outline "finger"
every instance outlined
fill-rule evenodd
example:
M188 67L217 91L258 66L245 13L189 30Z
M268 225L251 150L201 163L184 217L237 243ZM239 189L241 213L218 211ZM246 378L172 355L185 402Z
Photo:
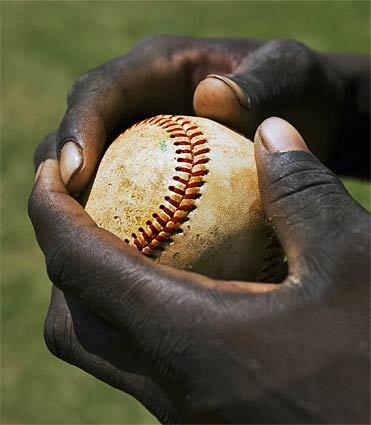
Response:
M73 193L81 191L87 184L92 176L105 145L115 137L115 133L126 126L136 117L178 111L191 112L191 96L185 68L185 60L172 60L173 51L176 47L173 42L169 46L169 40L154 39L143 43L137 47L129 54L119 59L114 60L97 69L91 71L75 83L69 94L67 111L61 123L58 134L58 144L61 151L60 159L61 167L61 173L63 181Z
M56 130L47 134L42 141L36 148L34 156L34 165L36 171L40 164L48 159L57 159L57 144L56 140L57 132Z
M311 120L310 116L316 113L313 102L318 102L318 98L331 90L332 86L326 79L316 54L301 43L289 40L273 40L257 49L252 53L246 56L245 60L230 74L222 75L211 75L201 82L195 91L194 100L194 107L197 115L204 116L221 122L246 133L248 137L252 138L258 125L267 117L276 115L292 119L301 129L306 131L305 123ZM306 122L301 119L303 114L298 113L298 106L305 108ZM315 106L319 109L320 105Z
M167 397L159 387L150 377L152 366L147 358L144 358L129 336L118 330L87 308L76 301L73 297L66 295L53 285L51 300L44 328L44 339L49 350L57 357L80 368L90 374L112 386L128 393L137 399L160 420L167 423L175 420L174 411Z
M142 102L155 90L158 94L157 99L161 104L161 97L171 84L167 81L166 76L151 81L153 87L149 87L149 76L157 72L154 64L142 65L138 59L120 67L125 79L120 78L107 68L107 75L92 72L86 77L75 85L69 96L68 108L59 128L58 141L60 152L61 173L63 181L73 193L80 191L86 186L93 174L97 163L103 151L105 145L113 138L116 127L134 115L139 115L143 113ZM146 112L151 115L157 112L153 99L148 99L146 103ZM184 99L184 92L178 97Z
M248 133L248 137L252 137L257 126L263 119L284 110L290 103L296 103L296 99L301 99L313 90L313 84L319 79L313 52L299 42L287 40L275 40L265 44L247 56L232 73L225 75L211 75L199 84L194 97L194 101L196 113L219 121Z
M252 125L249 123L251 104L249 97L244 92L238 84L229 77L215 74L211 74L205 79L200 82L197 87L194 94L194 108L196 115L218 121L228 126L247 133L249 129Z
M73 238L73 232L80 228L90 236L98 235L106 242L110 242L115 247L121 248L126 246L120 239L104 229L99 228L78 202L70 196L69 192L63 183L61 176L59 164L56 160L48 159L40 164L36 174L35 185L29 201L29 213L36 231L36 235L41 248L48 252L49 247L53 246L54 241L52 236L60 236L65 239L69 237ZM67 235L70 230L71 234ZM55 225L53 229L53 222Z
M272 222L288 258L289 273L296 276L323 267L338 267L337 261L334 261L334 247L337 249L335 256L340 255L343 249L353 239L352 234L367 231L361 223L367 214L350 196L339 179L309 152L307 145L294 127L280 118L270 118L263 122L256 132L255 141L255 154L261 195L266 216ZM361 257L364 246L358 246Z

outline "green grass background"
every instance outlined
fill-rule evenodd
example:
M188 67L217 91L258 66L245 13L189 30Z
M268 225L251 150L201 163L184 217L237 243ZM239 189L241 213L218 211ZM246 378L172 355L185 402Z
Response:
M51 356L44 345L42 335L43 322L48 303L50 286L44 268L43 258L36 245L32 229L27 216L27 198L33 183L32 157L35 146L45 133L57 127L65 107L66 92L76 78L87 70L124 53L141 38L155 34L185 34L203 36L251 36L265 38L288 37L300 40L321 51L334 51L369 52L369 38L370 12L368 2L231 2L77 2L1 1L1 42L2 136L1 140L2 210L2 304L1 323L2 361L1 424L101 424L156 423L155 419L132 398L99 382L76 368L67 365ZM347 179L346 183L355 198L369 208L369 183ZM356 148L357 140L350 141L351 148Z

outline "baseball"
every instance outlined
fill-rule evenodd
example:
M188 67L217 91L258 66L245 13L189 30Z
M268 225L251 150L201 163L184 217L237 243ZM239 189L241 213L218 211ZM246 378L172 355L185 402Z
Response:
M283 252L273 233L264 218L258 186L253 143L241 135L220 124L208 119L186 116L160 115L137 123L123 133L110 145L101 162L85 206L86 210L98 225L112 232L132 247L161 264L199 273L215 278L231 280L274 281L283 259Z

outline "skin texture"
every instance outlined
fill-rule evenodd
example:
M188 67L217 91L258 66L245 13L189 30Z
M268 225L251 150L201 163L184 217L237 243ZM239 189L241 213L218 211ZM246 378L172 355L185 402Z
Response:
M137 398L163 422L312 423L366 423L369 416L368 394L369 388L369 215L350 197L337 177L310 152L299 132L320 158L328 164L338 158L333 170L344 169L355 175L367 175L369 166L356 152L364 154L368 142L366 126L353 129L361 147L353 152L354 162L349 166L341 153L342 134L351 134L341 117L351 110L356 122L363 122L369 113L362 94L367 86L367 61L357 57L349 67L347 58L318 55L298 42L277 40L265 44L255 40L204 40L162 37L144 41L129 54L110 62L80 78L70 92L67 111L58 131L48 135L36 150L35 165L41 164L29 203L29 212L39 244L45 255L48 274L54 284L51 302L44 329L46 343L53 354ZM255 157L264 212L274 227L288 258L288 273L281 284L258 284L243 282L211 280L203 276L155 265L106 230L97 227L76 199L88 183L107 144L123 128L142 117L159 113L192 114L192 103L199 114L230 123L250 137L255 133ZM82 161L69 179L67 154L60 164L55 160L61 147L71 139L78 144ZM238 84L249 105L248 110L228 84L216 86L214 77L197 86L208 74L222 74ZM272 114L290 119L300 132L278 118L267 120L256 130L263 119Z

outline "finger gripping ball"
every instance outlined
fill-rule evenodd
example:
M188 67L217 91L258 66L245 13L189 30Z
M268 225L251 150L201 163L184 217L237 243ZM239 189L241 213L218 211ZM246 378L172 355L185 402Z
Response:
M110 145L101 162L91 189L85 208L99 226L109 230L135 249L159 263L207 275L214 278L262 281L273 281L284 257L282 251L271 229L265 221L259 193L254 154L253 143L239 134L211 120L195 117L167 115L159 115L135 124L123 133Z

